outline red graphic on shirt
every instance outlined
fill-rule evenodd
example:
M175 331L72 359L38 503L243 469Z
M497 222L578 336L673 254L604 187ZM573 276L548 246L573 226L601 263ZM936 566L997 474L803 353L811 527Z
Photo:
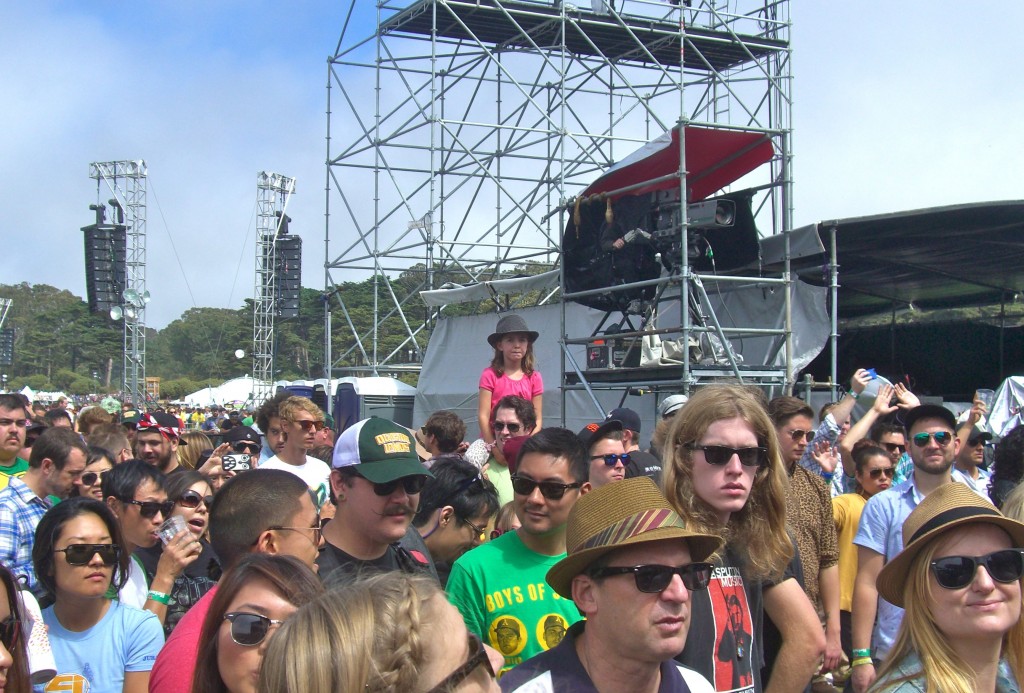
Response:
M713 660L714 670L714 682L716 691L730 691L753 686L753 655L752 620L742 577L735 567L722 567L715 570L709 588L716 631L716 640Z

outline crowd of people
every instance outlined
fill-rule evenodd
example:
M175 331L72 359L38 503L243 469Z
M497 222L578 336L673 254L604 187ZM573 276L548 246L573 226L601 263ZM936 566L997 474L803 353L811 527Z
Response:
M1021 584L1024 568L1024 429L994 442L980 398L960 421L946 407L923 403L903 385L880 387L863 416L852 416L873 375L858 369L843 397L816 412L795 396L767 399L761 390L740 384L715 384L661 400L649 450L641 449L642 417L623 407L575 432L543 424L543 382L532 351L537 336L519 315L505 315L487 340L494 357L479 379L479 440L466 440L467 423L452 411L432 412L416 430L374 416L336 432L327 414L308 399L282 391L246 415L193 417L194 412L43 408L13 393L0 398L0 691L190 692L369 691L691 691L1018 691L1024 668Z

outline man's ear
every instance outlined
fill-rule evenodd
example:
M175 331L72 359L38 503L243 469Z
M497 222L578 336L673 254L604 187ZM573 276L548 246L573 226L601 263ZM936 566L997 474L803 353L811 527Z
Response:
M254 552L272 555L280 554L280 547L277 540L276 534L271 530L264 530L258 537L254 547Z
M592 484L589 482L585 482L580 486L579 492L581 496L586 494L593 490Z
M585 616L589 616L596 612L597 608L597 602L595 592L595 583L592 578L583 574L579 574L573 578L571 585L571 596L578 608Z
M455 517L455 511L453 506L448 505L441 508L439 523L443 526L448 525Z
M107 496L105 500L106 504L118 519L119 520L121 519L120 515L121 505L120 501L113 496Z

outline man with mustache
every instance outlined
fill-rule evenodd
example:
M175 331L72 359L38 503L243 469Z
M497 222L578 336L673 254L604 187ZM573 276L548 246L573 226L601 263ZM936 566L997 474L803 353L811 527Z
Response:
M404 549L398 542L406 535L419 504L420 492L431 474L418 457L413 439L408 429L378 417L371 417L353 425L341 434L334 449L330 482L332 499L337 506L335 517L324 527L323 536L326 544L317 561L321 578L328 582L343 582L363 572L398 570L409 572L431 571L431 560L425 552Z

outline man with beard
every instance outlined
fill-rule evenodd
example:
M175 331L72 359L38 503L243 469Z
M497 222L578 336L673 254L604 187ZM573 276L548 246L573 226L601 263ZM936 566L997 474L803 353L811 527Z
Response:
M378 417L370 417L348 428L339 438L333 454L330 480L332 500L336 503L335 517L322 529L326 545L317 560L320 575L325 581L346 582L364 572L399 570L410 572L431 572L430 558L422 552L405 550L398 542L405 536L417 509L424 484L433 474L419 460L412 436L407 428Z
M911 443L908 450L914 466L909 478L870 498L864 508L857 533L853 541L858 548L858 566L853 595L852 642L855 660L851 680L853 690L862 693L875 679L877 663L888 655L903 617L904 610L879 597L876 580L884 564L903 550L902 528L905 520L926 496L944 484L965 480L961 472L951 469L960 447L960 441L955 434L956 420L949 410L939 405L919 405L907 412L904 423Z
M134 441L134 454L136 459L142 460L154 466L167 476L181 469L177 459L177 451L179 444L185 444L180 441L180 423L175 416L161 412L143 414L137 425Z

